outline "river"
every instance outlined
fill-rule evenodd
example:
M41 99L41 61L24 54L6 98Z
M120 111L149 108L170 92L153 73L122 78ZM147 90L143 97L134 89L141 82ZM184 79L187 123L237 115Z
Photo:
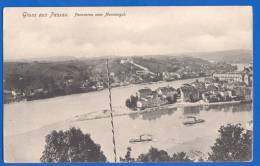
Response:
M134 114L123 116L119 116L114 118L116 145L119 156L124 156L128 146L132 146L132 152L133 156L138 156L138 154L147 152L151 146L166 150L170 153L184 151L191 153L199 152L207 154L218 135L218 130L220 126L230 123L234 124L241 123L244 127L246 123L252 119L252 104L235 104L233 105L209 106L184 107L169 109L153 112L149 112L141 114ZM81 128L84 133L90 133L92 139L97 143L101 145L101 149L103 150L109 161L113 161L113 154L111 128L109 118L84 121L71 121L69 120L77 115L104 110L109 108L108 101L108 90L72 95L33 101L8 104L4 105L4 159L8 162L38 162L44 147L45 141L45 136L53 130L66 130L73 126ZM145 87L155 88L169 85L177 88L184 83L188 83L194 80L179 80L181 81L164 82L142 85L132 85L125 87L112 88L112 98L113 108L116 110L131 111L125 107L125 102L126 98L135 93L138 89ZM195 115L205 120L205 122L191 126L186 126L182 123L186 115ZM129 143L129 139L136 138L142 134L152 134L154 141L146 143L137 143L133 144Z

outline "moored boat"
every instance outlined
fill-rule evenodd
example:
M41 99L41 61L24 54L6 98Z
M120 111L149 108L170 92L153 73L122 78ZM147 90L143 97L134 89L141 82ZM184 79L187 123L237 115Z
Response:
M152 137L152 135L147 134L143 134L139 136L139 138L130 139L129 141L130 143L143 142L149 142L153 140Z
M186 118L190 119L182 123L185 125L194 125L192 124L202 123L206 121L203 119L198 119L197 117L193 116L187 116Z

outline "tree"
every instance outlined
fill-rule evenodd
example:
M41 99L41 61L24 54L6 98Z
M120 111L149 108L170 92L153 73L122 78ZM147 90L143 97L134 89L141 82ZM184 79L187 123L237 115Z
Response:
M162 150L159 150L155 148L152 147L149 151L148 153L139 155L139 158L138 156L137 161L142 162L191 162L192 160L187 156L185 152L174 153L171 157L166 151Z
M127 99L125 104L127 104L125 105L129 108L131 108L131 103L130 99Z
M170 104L175 103L177 98L177 95L175 94L171 96L167 96L166 99L169 105Z
M226 126L221 126L219 130L220 136L216 140L215 144L211 147L212 151L209 155L209 156L208 160L213 161L248 161L252 159L252 135L251 131L245 131L241 126L241 124L239 124L233 125L229 124Z
M128 147L127 150L127 152L125 156L126 161L129 161L127 162L132 161L131 155L131 151L132 151L131 147Z
M192 161L187 155L185 152L181 152L177 153L174 153L172 157L171 156L171 161L180 162L191 162Z
M40 159L41 162L51 162L55 163L60 162L105 162L106 158L101 150L100 146L97 144L91 139L89 134L83 134L81 130L73 127L66 131L61 131L57 132L56 129L46 136L46 143L45 148Z
M138 97L136 97L132 95L131 94L130 99L127 99L125 104L127 104L125 105L129 108L135 108L137 105Z
M134 108L137 106L138 97L131 95L130 98L131 103L131 107Z
M125 158L120 157L120 161L123 162L134 162L135 160L135 159L131 157L131 151L132 151L131 147L127 147L127 151L125 157Z
M139 158L138 156L137 161L146 162L167 162L171 161L170 157L167 152L163 150L159 150L155 148L151 147L148 153L139 155Z

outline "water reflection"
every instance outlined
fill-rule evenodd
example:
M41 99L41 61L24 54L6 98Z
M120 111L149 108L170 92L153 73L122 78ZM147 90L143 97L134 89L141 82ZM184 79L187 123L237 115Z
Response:
M129 115L129 117L133 120L140 118L143 120L149 120L149 121L158 119L166 115L170 116L171 115L176 111L182 111L183 113L183 115L194 115L192 116L198 115L203 111L222 112L231 112L235 113L237 112L252 111L252 104L246 103L242 103L244 104L234 104L222 105L218 105L198 106L181 107L177 108L167 108L159 110L148 112L139 113L137 112Z
M164 108L166 109L156 110L157 111L144 112L140 114L141 113L131 114L130 113L129 117L134 120L140 116L142 119L143 120L149 120L149 121L158 119L165 115L168 115L169 116L173 114L177 109L178 108Z
M252 111L253 108L251 107L253 107L252 104L253 103L249 103L245 104L233 105L232 109L232 113L233 111L234 113L237 112L241 112L248 111L246 112Z
M214 105L204 106L204 110L207 111L211 111L218 112L222 111L223 112L229 112L233 106L234 105L226 105L222 104L224 105Z
M196 115L200 113L200 110L203 110L203 107L201 106L194 106L190 107L183 107L183 114L186 115Z
M240 104L235 103L234 104L222 105L215 105L203 106L203 110L208 111L221 112L219 111L226 112L239 112L248 111L252 111L252 104L250 103L241 103L243 104L239 103Z
M133 120L137 119L138 118L140 114L137 112L136 113L130 114L129 113L129 117Z

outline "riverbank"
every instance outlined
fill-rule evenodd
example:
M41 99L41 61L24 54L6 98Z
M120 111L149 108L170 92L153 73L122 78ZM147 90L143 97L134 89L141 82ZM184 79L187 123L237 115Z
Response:
M127 111L123 110L118 110L114 109L113 112L113 116L115 117L120 116L124 116L134 114L140 114L149 112L158 111L159 113L160 110L177 108L182 107L188 107L203 106L222 105L227 105L240 104L244 102L242 101L230 101L224 102L208 103L203 101L199 101L197 102L192 103L188 102L179 102L172 104L163 105L163 106L147 108L143 110L132 110L128 109ZM97 119L110 118L110 110L104 110L102 111L98 111L80 115L78 115L68 120L71 121L80 121L93 120ZM252 103L252 101L247 101L248 103Z
M65 96L62 96L45 99L30 101L17 102L8 104L4 104L4 135L15 135L21 133L23 133L40 128L40 127L70 119L78 115L86 114L95 112L99 112L103 110L109 109L109 105L108 90L103 90L99 91L95 91L87 93L74 94ZM131 95L136 93L140 89L147 87L152 89L156 89L159 87L171 86L175 88L178 88L187 83L193 82L197 79L188 79L186 80L181 80L169 82L157 82L150 84L140 85L142 84L133 84L128 86L122 87L117 87L112 89L112 103L113 107L116 111L120 110L126 112L131 112L125 105L125 99ZM203 80L203 77L197 80Z
M89 93L103 91L108 89L105 86L103 89L89 90L81 90L79 89L76 91L71 92L66 94L67 93L52 94L54 93L46 93L38 94L34 96L20 96L15 99L13 98L7 99L6 100L4 96L4 104L9 104L13 103L31 101L47 99L64 96L68 96L78 94ZM147 85L165 83L171 83L177 81L182 81L194 79L202 79L207 77L196 77L194 78L188 78L175 80L169 81L164 81L162 80L154 82L147 82L137 83L125 84L116 86L112 86L112 89L117 88L125 88L136 85Z

